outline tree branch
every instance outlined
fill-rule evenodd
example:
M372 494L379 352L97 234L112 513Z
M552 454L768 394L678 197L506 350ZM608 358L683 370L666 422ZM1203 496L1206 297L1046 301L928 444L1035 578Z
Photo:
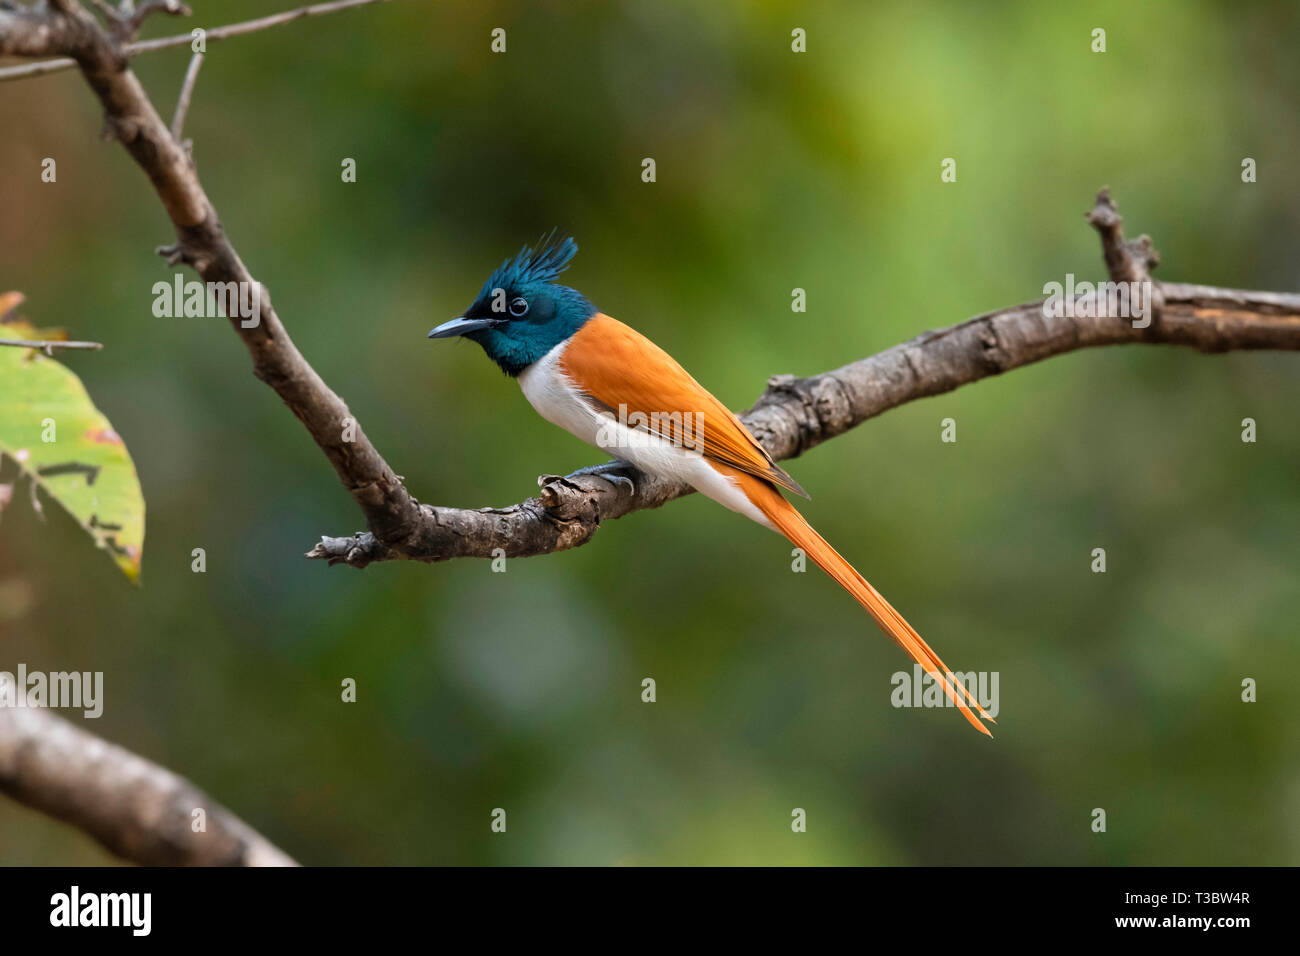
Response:
M194 53L186 72L170 128L170 132L175 140L182 142L181 135L186 114L188 110L199 71L205 57L204 53Z
M75 726L45 710L7 707L0 707L0 790L14 799L87 832L117 856L143 865L244 866L295 866L296 862L184 778ZM194 832L195 809L203 809L205 832Z
M205 30L206 41L216 41L260 31L308 17L321 15L388 0L333 0L256 19ZM32 77L57 72L77 67L77 60L68 55L57 58L0 70L0 82ZM5 30L4 11L0 9L0 52L21 56L49 56L68 52L70 48L66 40L50 37L36 41L25 50L4 48L2 38ZM168 37L127 43L121 48L126 57L190 44L194 41L190 32ZM170 10L155 3L150 13L162 8L167 12L189 14L185 9ZM22 12L24 18L37 18L41 14ZM133 34L139 29L139 23L128 24Z
M40 710L0 708L0 792L85 830L117 854L147 864L209 864L292 865L293 861L183 779ZM62 53L73 58L105 110L105 131L120 142L149 178L175 228L178 242L164 250L171 260L191 264L206 281L255 282L228 241L187 154L158 115L128 64L122 40L106 32L76 0L51 0L45 8L25 9L0 0L0 53L29 56ZM413 514L416 506L359 428L355 442L342 442L346 406L306 363L281 325L267 295L261 295L258 319L245 328L237 316L230 321L252 356L255 374L270 384L305 424L377 528L400 527L404 507ZM204 808L208 830L194 834L192 812ZM319 13L361 3L354 1L311 9Z
M778 375L743 420L776 459L791 458L899 404L944 392L991 375L1080 348L1122 343L1179 344L1210 352L1234 349L1300 349L1300 296L1153 283L1153 318L1144 329L1118 317L1051 317L1039 301L986 314L941 331L927 333L887 351L809 379ZM362 567L375 560L538 555L578 546L589 540L601 522L665 503L690 492L686 486L638 474L632 492L594 475L566 478L541 476L539 496L509 507L469 510L421 505L412 497L337 396L298 352L266 295L262 295L260 322L248 329L236 317L231 323L251 355L255 374L273 388L307 428L362 511L369 531L345 537L323 537L307 556ZM171 262L186 261L208 282L255 282L231 245L187 155L161 120L125 61L124 47L83 26L80 45L70 50L105 109L107 123L152 182L177 231L177 242L158 250ZM1113 282L1145 282L1158 260L1147 238L1125 242L1114 205L1104 190L1088 217L1101 236L1104 256ZM13 47L0 18L0 50ZM303 13L295 12L261 20L265 24Z
M164 13L174 16L191 16L192 12L189 7L177 0L144 0L132 13L125 13L121 18L125 31L125 35L133 38L139 31L146 19L155 13Z
M27 57L69 54L86 42L85 23L76 13L81 12L94 26L94 20L78 8L66 13L60 5L49 9L18 7L13 10L0 5L0 55ZM75 60L69 59L65 65L75 65ZM7 71L0 71L0 79L4 78Z
M158 249L171 263L183 262L193 267L205 282L240 283L259 290L260 314L251 323L234 316L229 320L252 357L254 374L271 386L308 429L367 518L367 524L386 540L401 541L418 528L419 508L364 433L342 401L303 358L280 321L267 291L254 279L227 238L213 206L204 191L189 156L160 117L127 62L123 44L102 30L92 16L72 0L70 8L41 14L39 27L32 27L23 13L22 33L34 29L67 45L55 51L72 55L105 110L105 132L119 141L149 178L175 228L176 242ZM12 18L18 15L0 11L0 50L31 47L31 39L16 43ZM361 2L348 0L255 21L268 25Z
M1131 320L1115 317L1048 317L1041 300L988 313L942 330L928 332L881 353L808 379L784 375L772 378L757 403L740 417L776 460L790 459L894 407L1077 349L1114 344L1159 344L1188 346L1207 353L1241 349L1300 350L1300 295L1153 282L1153 317L1148 328L1135 328ZM361 567L378 560L407 559L438 561L457 557L534 556L586 544L601 523L693 493L689 487L636 473L634 493L596 476L538 478L540 495L511 507L470 510L421 505L415 533L396 543L370 531L342 537L323 536L306 557ZM1112 282L1148 281L1158 258L1147 236L1126 243L1120 228L1121 220L1106 189L1087 218L1098 229Z
M177 0L142 0L140 7L135 7L131 0L123 0L118 7L114 7L106 0L93 0L94 5L100 10L117 40L123 42L134 39L146 20L155 13L165 13L175 16L190 16L192 12L189 7Z
M0 347L22 347L39 349L51 356L54 349L94 350L101 350L103 347L102 343L87 341L48 340L8 339L0 339Z

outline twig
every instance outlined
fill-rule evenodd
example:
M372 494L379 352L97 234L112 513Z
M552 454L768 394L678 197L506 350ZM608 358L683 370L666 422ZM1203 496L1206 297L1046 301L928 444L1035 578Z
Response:
M124 2L118 7L114 7L105 0L94 0L94 4L105 17L115 38L120 42L128 41L137 35L145 20L155 13L165 13L175 16L191 16L192 10L179 0L144 0L137 9L129 2Z
M196 52L192 57L186 72L171 125L170 130L174 139L180 141L183 126L199 71L204 59L204 53Z
M147 18L155 13L164 13L174 16L189 16L193 13L188 6L178 0L146 0L132 13L122 15L122 21L128 31L128 35L133 37L139 30Z
M124 7L115 7L106 0L92 0L93 5L100 10L108 23L113 23L121 20L124 12Z
M1100 235L1105 263L1112 280L1116 282L1140 283L1152 281L1152 322L1159 322L1163 306L1160 284L1153 282L1150 274L1158 266L1160 258L1148 235L1142 234L1137 240L1125 241L1121 227L1122 221L1106 187L1099 192L1093 210L1085 217Z
M327 14L374 3L388 2L388 0L335 0L331 2L312 5L271 15L261 18L206 30L206 40L219 40L247 34L290 23L303 18ZM137 42L130 45L127 50L128 56L192 43L192 35L186 34L176 36Z
M0 339L0 347L23 347L39 349L50 355L54 349L102 350L102 343L86 341L6 339Z
M44 75L63 71L76 66L76 61L70 58L57 58L8 68L0 69L0 82Z
M313 5L252 20L209 29L205 31L206 41L217 41L282 25L302 18L327 14L370 4L388 2L388 0L335 0L331 2ZM70 69L77 66L77 61L69 56L0 69L0 82L33 77ZM123 52L127 57L191 44L194 40L190 33L128 43L123 46ZM38 53L22 55L42 55ZM58 52L52 49L48 53Z
M0 792L87 832L117 856L140 864L172 866L296 866L294 861L228 810L185 779L160 766L75 726L44 709L0 707ZM203 828L196 833L197 810L202 810Z

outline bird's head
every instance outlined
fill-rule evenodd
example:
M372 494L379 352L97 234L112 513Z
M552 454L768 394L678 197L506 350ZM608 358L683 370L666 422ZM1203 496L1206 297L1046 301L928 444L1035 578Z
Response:
M571 237L557 242L547 238L534 248L524 247L518 255L505 261L489 278L470 307L461 316L440 325L428 333L429 338L466 337L479 343L490 358L508 374L515 376L574 334L598 310L576 290L557 284L554 280L565 270L577 251L577 245Z

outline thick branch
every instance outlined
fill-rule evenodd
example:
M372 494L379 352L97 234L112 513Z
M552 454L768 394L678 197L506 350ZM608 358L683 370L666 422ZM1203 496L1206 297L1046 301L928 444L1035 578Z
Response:
M119 857L145 865L246 866L295 866L293 860L188 781L168 770L108 742L44 710L1 707L0 712L0 792L88 833ZM202 809L205 832L195 832L196 809Z
M1300 295L1245 291L1184 284L1163 284L1164 314L1147 329L1135 329L1127 318L1045 318L1042 300L989 313L939 331L928 332L881 353L808 379L776 375L756 404L740 418L777 460L792 458L892 408L1031 363L1086 347L1121 344L1185 345L1209 353L1240 349L1300 350ZM508 508L469 510L421 505L418 533L396 551L368 531L345 537L323 537L307 556L362 567L373 561L408 557L432 562L457 557L532 556L575 547L588 541L602 522L660 505L691 492L689 487L637 474L634 494L598 477L540 477L540 495Z
M84 45L90 36L87 30L86 20L94 27L94 20L82 11L74 10L68 14L56 10L50 11L20 7L14 10L0 5L0 55L33 57L68 54ZM76 61L67 60L69 66ZM78 16L78 11L86 17ZM1 79L5 71L0 71Z

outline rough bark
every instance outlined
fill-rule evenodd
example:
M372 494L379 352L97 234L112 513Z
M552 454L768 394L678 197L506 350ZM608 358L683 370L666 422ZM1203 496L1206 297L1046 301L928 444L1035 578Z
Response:
M14 799L83 830L119 857L146 865L237 866L295 866L294 861L193 784L166 769L102 739L45 710L4 707L0 709L0 790ZM194 832L195 809L202 809L205 831Z

